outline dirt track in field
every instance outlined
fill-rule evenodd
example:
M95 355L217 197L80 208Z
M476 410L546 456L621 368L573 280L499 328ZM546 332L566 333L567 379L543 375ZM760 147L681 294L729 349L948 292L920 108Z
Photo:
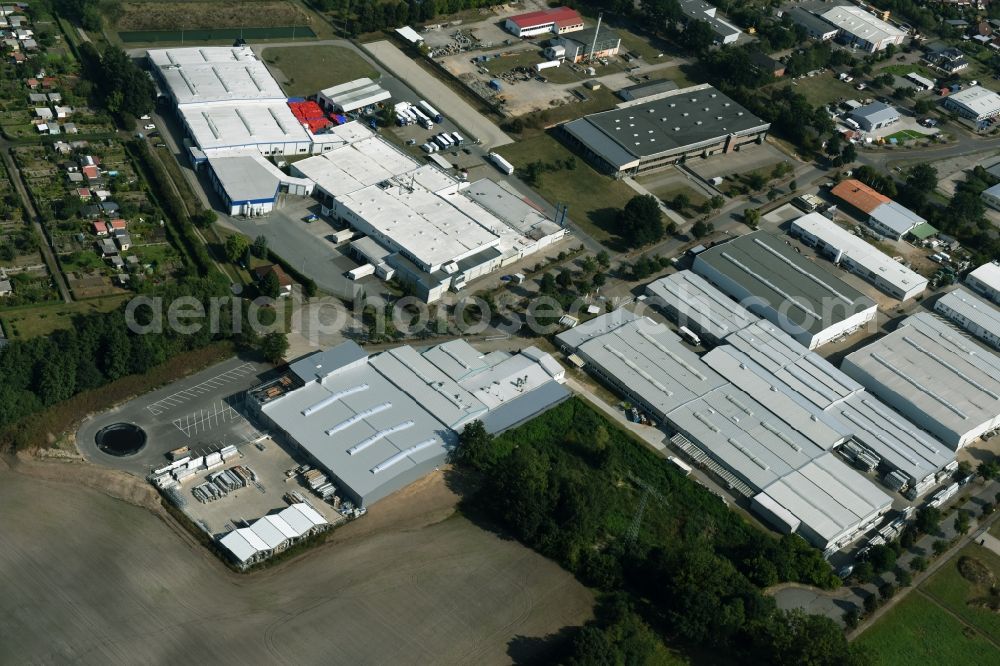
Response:
M118 495L144 505L149 498L120 479L106 479L75 463L23 462L12 472L0 461L0 618L0 663L164 663L168 661L222 664L273 663L509 663L511 639L543 636L589 618L592 595L558 566L516 543L502 539L451 513L454 497L437 474L381 503L368 517L342 529L330 543L271 570L244 576L233 574L160 515L83 486L115 481Z

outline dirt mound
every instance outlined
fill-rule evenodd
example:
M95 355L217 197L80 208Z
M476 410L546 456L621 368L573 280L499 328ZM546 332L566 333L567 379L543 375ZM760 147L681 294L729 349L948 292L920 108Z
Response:
M14 464L14 471L23 475L52 481L75 483L96 490L116 499L159 513L161 509L158 494L152 486L141 479L121 471L101 468L91 464L71 459L39 459L27 453L22 452L17 454Z
M977 585L981 585L991 587L995 584L995 575L987 565L977 558L966 556L962 556L958 562L958 569L963 578Z

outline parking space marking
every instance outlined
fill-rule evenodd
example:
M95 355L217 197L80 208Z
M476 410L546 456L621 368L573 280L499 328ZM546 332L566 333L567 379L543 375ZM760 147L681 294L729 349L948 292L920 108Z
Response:
M207 409L201 409L185 416L174 420L173 424L189 438L198 433L208 431L221 425L234 424L246 420L243 416L230 405L222 401L216 401Z
M234 382L253 373L255 366L251 363L244 363L236 368L220 374L196 385L172 394L147 406L147 408L153 416L157 416L171 409L188 401L215 390L229 383Z

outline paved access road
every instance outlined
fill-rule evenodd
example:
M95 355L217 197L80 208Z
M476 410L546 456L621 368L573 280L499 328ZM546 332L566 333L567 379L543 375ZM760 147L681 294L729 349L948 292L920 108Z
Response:
M426 71L412 59L390 42L384 40L365 44L363 48L390 71L405 82L442 113L458 125L470 136L477 138L485 148L491 148L512 143L513 139L500 130L498 126L480 113L442 82Z
M89 462L143 476L152 469L166 464L165 453L180 446L189 446L192 450L205 449L214 444L238 444L252 431L252 426L246 421L242 398L244 391L260 382L262 377L271 369L270 365L233 358L100 414L86 421L77 432L77 446ZM148 434L146 447L130 457L115 457L101 451L94 442L97 432L105 426L123 422L138 425Z

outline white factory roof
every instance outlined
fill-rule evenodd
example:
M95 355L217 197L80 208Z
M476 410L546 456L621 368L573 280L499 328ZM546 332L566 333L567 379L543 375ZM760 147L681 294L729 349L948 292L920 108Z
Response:
M984 331L991 333L995 336L1000 337L1000 308L981 297L962 287L958 288L944 295L939 299L938 303L961 316Z
M953 93L946 98L951 103L957 104L965 108L977 117L987 116L1000 111L1000 95L982 86L972 86L963 90Z
M232 553L241 563L245 563L260 552L269 551L290 539L298 538L306 534L315 527L328 524L327 520L312 507L304 503L295 503L277 513L265 516L257 520L249 527L235 529L219 539L220 544Z
M208 160L213 172L224 188L230 199L234 202L274 200L281 184L291 181L312 187L311 181L287 176L258 152L233 154L215 153L209 155Z
M907 34L902 30L857 7L851 6L839 6L831 9L820 16L840 29L868 42L876 44L886 39L903 37Z
M293 170L311 179L324 191L335 197L351 194L364 188L416 170L420 164L385 141L369 133L366 137L361 132L355 133L335 135L347 141L343 146L294 163ZM359 124L348 123L340 127Z
M654 303L661 304L678 314L682 326L688 319L702 330L719 340L760 320L757 316L751 313L699 275L689 270L684 270L652 282L646 286L646 292Z
M388 184L376 184L355 192L338 196L338 203L365 221L381 235L392 240L420 265L434 267L463 258L500 244L500 237L488 229L503 229L503 223L463 195L454 181L445 188L435 191L427 188L425 184L435 186L450 178L433 166L427 165L410 174L392 178Z
M920 313L909 317L893 332L846 357L842 366L845 372L856 378L870 390L905 413L928 418L934 422L927 427L944 442L955 444L967 433L1000 415L1000 357L971 341L944 320L930 313Z
M483 404L493 410L530 392L550 381L562 379L564 372L559 364L550 356L531 346L520 354L514 355L482 372L463 380L462 384Z
M326 98L346 112L353 111L390 98L391 94L369 78L362 78L322 90L319 94Z
M874 275L904 292L908 292L918 285L927 286L927 279L888 256L861 238L846 230L819 213L810 213L792 221L792 228L800 228L840 251L854 262L864 267ZM884 208L889 204L885 204L876 208L872 216L880 209Z
M146 55L155 69L159 71L179 105L209 102L240 102L258 100L284 100L285 96L276 80L248 46L240 47L193 47L149 50Z
M647 318L640 318L587 341L579 346L577 353L589 363L599 368L604 374L615 377L618 382L643 398L646 402L664 414L710 391L726 384L725 380L709 367L672 332L665 326Z
M557 335L556 339L559 344L570 349L577 349L585 342L591 339L605 334L628 323L642 319L643 317L625 308L619 308L611 312L599 316L582 324L576 326Z
M189 129L195 143L204 151L262 144L302 143L307 145L312 142L311 136L299 122L284 101L254 101L236 105L195 103L177 107L183 121Z
M250 528L239 528L231 531L220 539L220 543L236 557L241 563L245 563L258 553L269 550L268 544L264 541Z
M892 501L890 497L866 478L839 460L834 454L826 453L776 481L765 489L764 494L793 515L810 531L816 534L826 543L835 542L843 535L888 509Z
M460 381L489 368L490 362L487 357L463 340L457 339L434 346L423 353L424 356L443 372L455 381Z

